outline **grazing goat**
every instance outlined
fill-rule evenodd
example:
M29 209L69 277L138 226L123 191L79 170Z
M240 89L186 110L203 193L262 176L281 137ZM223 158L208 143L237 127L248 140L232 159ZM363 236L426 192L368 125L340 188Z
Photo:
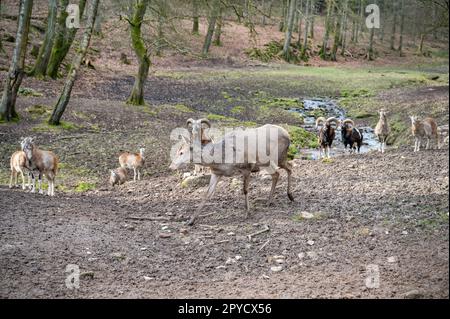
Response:
M290 138L288 132L279 126L267 125L258 128L236 131L226 134L221 141L214 143L210 143L202 148L201 165L211 168L211 180L205 197L197 212L190 220L187 224L192 225L203 208L206 201L212 197L218 182L224 176L232 176L238 174L242 174L243 178L243 192L245 196L245 206L248 218L249 204L248 192L250 176L251 172L258 172L261 168L266 170L272 175L272 185L268 203L272 203L274 192L280 175L279 168L283 168L288 173L288 181L287 192L289 200L294 201L291 191L291 185L292 165L288 163L287 156L290 143ZM193 143L185 138L173 159L170 168L174 170L182 168L192 162ZM244 146L246 141L247 147L235 147L236 144L242 142ZM226 158L232 158L233 160L227 162ZM213 160L209 160L212 156Z
M25 185L24 170L28 168L27 167L27 161L26 154L22 151L18 151L14 153L13 153L10 160L11 175L10 180L9 188L13 188L13 178L14 180L14 187L18 187L18 175L20 172L22 179L22 189L25 190L26 186L30 186L30 176L29 172L27 175L28 179L28 183L26 184Z
M328 119L321 117L316 120L316 129L319 129L318 139L319 145L319 155L321 159L325 157L329 159L330 157L330 150L334 140L336 132L336 128L332 126L333 121L336 125L336 127L339 126L339 120L333 117ZM320 128L321 123L323 126Z
M144 154L145 150L144 148L140 148L139 152L138 154L126 153L121 154L119 158L119 162L121 167L125 169L128 168L128 169L132 169L134 172L134 176L133 180L136 181L136 176L139 181L140 179L140 171L143 166L144 166L145 162Z
M111 186L113 187L116 185L120 185L124 184L127 180L128 177L127 170L124 168L121 167L114 170L111 170L110 180L109 181Z
M346 150L348 145L349 147L350 145L350 151L351 153L356 152L356 149L360 154L361 147L363 143L363 138L364 138L362 133L359 129L355 127L355 125L354 121L350 119L347 119L343 121L341 125L341 129L342 141L345 147Z
M379 111L380 118L375 128L375 135L378 137L380 145L379 150L381 153L385 153L386 144L388 136L389 136L391 131L390 128L387 118L387 112L383 109Z
M426 137L427 141L426 147L427 151L430 147L430 140L433 138L436 142L439 149L440 147L438 129L437 124L435 120L431 118L427 118L423 120L419 120L418 116L411 116L412 128L412 134L415 139L415 143L414 152L419 152L421 145L421 139Z
M204 146L208 144L213 142L212 138L206 133L206 129L211 128L211 122L207 119L202 119L196 120L189 118L186 123L188 129L190 133L190 138L193 143L200 143L201 146ZM207 173L208 170L209 169L195 163L194 175L205 174ZM207 128L203 127L206 126Z
M27 168L31 171L32 181L32 188L31 192L34 193L35 191L35 180L34 171L39 171L38 180L38 185L39 193L44 193L41 187L42 181L42 175L45 175L49 183L48 188L48 196L54 196L54 182L56 177L58 165L58 158L53 152L41 150L36 146L35 146L33 138L27 137L21 142L22 150L25 153L27 161Z

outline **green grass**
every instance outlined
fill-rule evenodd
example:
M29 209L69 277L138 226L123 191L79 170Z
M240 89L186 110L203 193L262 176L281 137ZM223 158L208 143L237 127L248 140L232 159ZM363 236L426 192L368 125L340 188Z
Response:
M192 113L195 111L193 110L189 107L183 104L177 104L173 106L174 109L180 112L187 113Z
M90 191L95 190L96 186L96 184L95 183L85 182L79 182L75 188L75 192L81 193Z
M31 88L21 87L20 89L19 87L18 93L19 95L29 97L42 97L43 95L42 93L38 92L35 90Z
M288 156L291 161L299 152L299 148L316 148L319 146L317 137L315 134L311 133L300 127L292 126L285 126L289 133L291 138L291 145L289 149Z
M83 128L83 126L75 124L71 122L64 121L60 121L60 125L54 126L56 125L51 125L46 122L40 124L32 128L32 131L37 132L56 132L65 130L69 131L78 130L82 128Z
M227 122L233 122L238 121L235 118L229 117L223 115L210 113L210 114L207 115L207 119L212 121Z

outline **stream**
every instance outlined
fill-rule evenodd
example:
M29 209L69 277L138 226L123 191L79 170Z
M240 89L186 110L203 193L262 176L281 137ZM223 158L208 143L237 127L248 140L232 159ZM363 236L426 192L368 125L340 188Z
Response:
M300 114L304 119L304 124L301 126L308 131L318 134L315 125L316 119L319 117L313 113L322 113L325 118L335 117L341 120L346 120L346 112L341 108L338 105L335 101L322 99L304 99L304 108L294 108L289 111ZM363 145L361 148L361 153L366 153L378 149L378 141L374 133L374 129L370 127L359 127L357 121L355 121L358 129L360 129L364 136ZM349 154L348 150L346 151L342 142L341 135L341 128L339 127L336 132L336 138L333 144L331 152L331 156ZM317 160L319 159L319 149L300 149L300 158L304 159Z

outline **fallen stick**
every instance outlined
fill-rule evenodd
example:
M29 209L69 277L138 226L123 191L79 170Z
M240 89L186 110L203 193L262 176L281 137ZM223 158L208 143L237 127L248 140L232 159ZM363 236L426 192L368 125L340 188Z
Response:
M247 237L249 240L250 241L256 236L264 233L270 231L270 230L269 226L265 225L264 229L261 230L252 234L247 235Z
M258 250L259 253L262 249L263 249L269 244L270 240L270 239L266 241Z
M171 221L171 219L166 217L142 217L128 216L130 217L125 217L125 219L128 219L142 221L146 220L151 221Z
M217 214L215 213L210 213L206 214L197 216L200 218L203 218L211 216Z

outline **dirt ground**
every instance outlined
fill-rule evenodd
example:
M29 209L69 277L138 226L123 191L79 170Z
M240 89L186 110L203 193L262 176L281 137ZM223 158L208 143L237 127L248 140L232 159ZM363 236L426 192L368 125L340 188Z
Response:
M55 199L1 187L0 258L0 298L80 297L87 298L105 297L172 298L199 297L268 298L402 298L413 295L419 297L448 298L449 285L448 262L449 251L448 232L448 150L431 150L416 155L408 150L392 150L384 156L375 153L352 157L340 157L329 163L296 160L294 172L295 203L289 203L285 194L286 184L285 175L278 187L274 205L268 208L264 198L268 193L271 181L256 175L251 182L251 199L253 206L250 219L245 219L240 181L227 178L217 186L219 190L205 210L206 215L192 229L181 222L195 210L205 189L182 189L176 176L153 178L126 184L114 192L106 188L80 195L59 193ZM75 291L65 288L65 269L68 264L79 265L82 275L79 289ZM366 288L367 267L372 264L379 266L379 289ZM277 265L274 256L284 256L281 271L275 273L271 267ZM259 231L267 225L270 230L249 240L248 235ZM312 216L300 217L300 212L310 212Z
M449 165L448 148L412 153L412 145L391 148L385 156L376 153L337 157L330 163L296 159L294 163L294 203L289 202L286 195L286 175L282 176L273 206L266 206L271 180L256 174L252 179L250 191L252 207L250 219L245 219L241 179L225 178L218 186L217 194L205 209L204 215L193 228L183 223L195 211L207 187L180 187L181 173L169 172L169 133L173 128L183 126L187 118L204 116L217 102L223 87L232 85L225 81L199 86L189 81L165 77L151 77L147 99L151 106L136 108L126 106L123 102L132 84L129 77L99 79L90 90L83 90L84 81L78 83L64 120L79 126L69 130L49 128L42 124L48 114L37 115L27 110L34 105L53 105L56 96L52 91L52 82L37 83L28 77L24 85L45 93L43 97L19 97L18 110L22 118L18 124L2 124L0 133L1 167L0 207L0 298L110 298L440 298L449 298L449 228L448 219ZM41 148L54 150L62 162L57 181L57 194L55 198L8 188L8 163L10 155L23 135L35 135ZM123 150L135 150L140 145L147 145L144 179L138 183L129 182L113 190L106 186L109 169L118 166L117 157ZM380 99L397 102L404 94L421 96L426 92L433 92L432 101L440 101L448 97L448 86L441 89L411 88L389 90L380 95ZM65 286L68 264L78 265L81 273L80 289L70 290ZM74 189L80 181L93 182L96 187L91 191L77 193ZM193 108L183 111L175 106L183 102ZM379 281L378 289L365 283L368 279ZM249 239L248 235L261 231L269 227L268 231ZM246 89L260 89L257 82L248 84Z

